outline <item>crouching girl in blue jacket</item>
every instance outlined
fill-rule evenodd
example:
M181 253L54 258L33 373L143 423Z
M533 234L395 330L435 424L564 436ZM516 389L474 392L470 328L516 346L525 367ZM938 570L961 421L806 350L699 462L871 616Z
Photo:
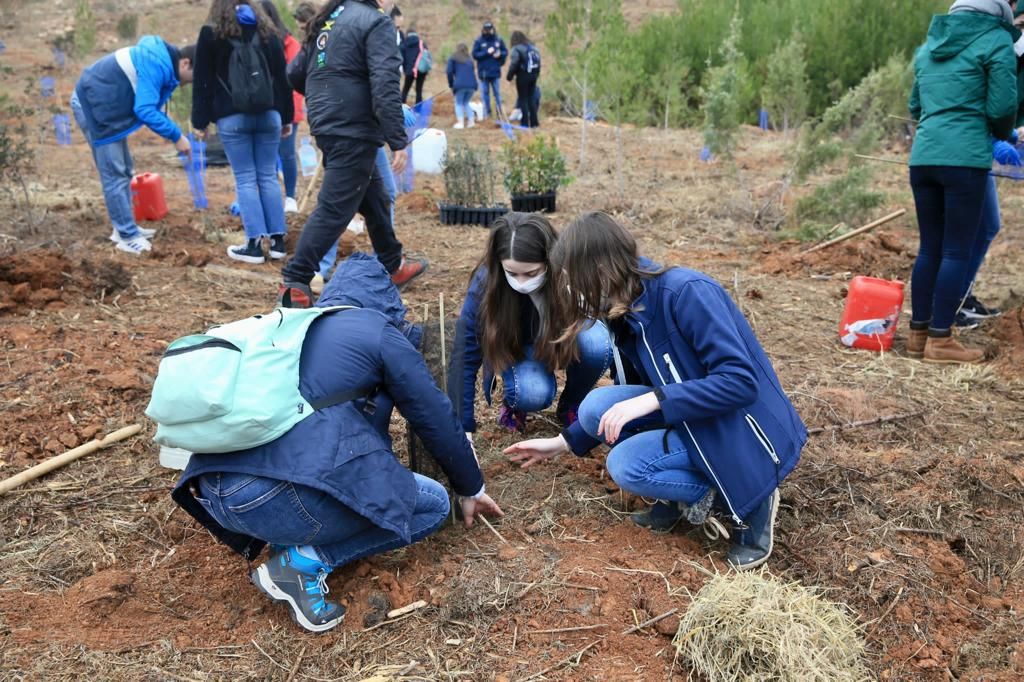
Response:
M555 410L565 427L576 421L579 404L611 364L612 350L607 328L600 321L583 325L575 339L578 355L565 365L556 365L551 356L551 326L548 321L553 285L550 281L549 255L557 239L556 232L541 214L509 213L494 223L485 253L473 274L459 320L448 380L448 392L460 413L461 420L468 437L476 430L475 409L476 383L480 367L484 367L484 393L489 403L497 374L502 378L504 393L499 424L509 430L523 432L528 412L540 412L553 402L557 387L553 367L566 367L566 384Z
M682 520L706 524L732 540L727 560L740 571L762 565L772 553L774 524L779 505L778 486L796 465L808 432L781 387L770 362L740 310L717 282L701 272L680 268L662 268L638 256L636 242L628 231L602 212L583 215L564 231L552 255L552 270L564 274L554 289L561 293L557 317L564 332L556 343L560 357L576 353L571 342L592 318L607 320L614 337L616 385L593 390L582 403L578 422L554 438L530 440L513 446L505 452L525 467L567 451L581 456L603 441L612 446L606 465L610 476L626 492L659 500L650 511L634 516L636 523L665 532ZM732 519L732 535L712 515L715 510Z
M375 258L357 253L341 265L317 304L321 306L355 306L322 315L311 326L304 341L300 361L300 393L310 401L347 396L361 396L316 411L278 439L259 447L227 454L195 454L173 493L174 499L224 543L252 561L267 543L271 545L270 557L250 574L254 584L271 598L289 605L293 619L306 630L321 632L335 627L344 618L344 607L327 599L327 577L334 569L357 560L417 542L438 530L449 514L449 497L444 487L432 479L410 472L394 456L388 430L392 406L396 406L438 461L459 498L467 528L480 513L503 515L499 507L485 492L483 476L449 400L435 384L416 345L420 330L405 321L405 308L388 274Z

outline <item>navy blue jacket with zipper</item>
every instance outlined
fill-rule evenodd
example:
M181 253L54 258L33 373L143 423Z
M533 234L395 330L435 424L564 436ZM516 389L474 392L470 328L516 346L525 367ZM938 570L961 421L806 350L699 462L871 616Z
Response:
M358 306L357 310L344 310L325 315L313 323L304 341L300 363L300 393L310 401L356 389L386 392L432 453L438 453L438 462L456 493L466 496L478 494L483 486L482 474L449 400L437 386L416 347L420 331L405 321L405 308L388 275L375 257L358 253L343 262L316 305L321 306ZM410 522L418 491L412 473L395 458L389 436L375 429L366 398L322 409L297 424L283 436L263 446L225 454L195 454L172 494L175 500L223 542L251 560L263 548L264 542L220 527L191 492L191 483L203 474L222 472L240 473L286 481L323 491L379 526L411 541Z
M746 519L795 467L807 438L806 428L783 390L770 361L740 310L720 284L705 274L684 268L673 268L644 282L644 291L618 327L615 343L624 359L640 374L640 383L654 387L666 424L680 435L689 450L692 460L716 487L734 520ZM599 444L576 423L563 433L574 453L584 454ZM643 258L640 262L642 269L655 272L658 266Z
M476 90L478 86L478 82L475 73L474 66L471 60L460 61L454 57L450 57L447 63L446 73L449 87L454 93L463 90Z
M489 405L495 381L494 371L484 360L477 327L477 322L486 285L487 269L482 267L473 276L459 317L454 345L448 371L448 394L457 411L466 432L475 432L477 428L475 417L475 401L477 376L482 366L484 371L483 381L484 393ZM529 295L515 294L519 304L520 337L527 344L533 343L540 331L541 322L539 314Z

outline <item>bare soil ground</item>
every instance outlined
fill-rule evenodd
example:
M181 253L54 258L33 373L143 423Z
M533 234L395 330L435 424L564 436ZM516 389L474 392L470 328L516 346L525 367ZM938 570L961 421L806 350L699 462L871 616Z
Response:
M173 505L168 495L176 473L158 467L151 426L142 414L163 347L177 336L270 308L275 294L276 266L248 267L229 262L223 250L241 235L239 221L225 213L234 191L227 170L210 171L211 210L194 213L183 174L167 146L146 132L132 138L137 170L162 173L172 213L159 224L154 253L141 259L114 252L94 168L79 132L72 147L57 147L40 113L32 220L19 205L4 204L0 229L0 478L129 423L146 423L144 434L0 497L0 679L229 680L536 679L658 680L687 677L670 644L678 616L625 636L620 632L673 608L683 611L710 571L722 571L721 546L686 528L661 537L636 529L625 516L643 504L618 490L603 470L604 453L521 472L499 454L513 439L494 426L494 411L481 404L481 454L491 490L508 514L496 530L448 528L419 545L344 567L330 578L331 595L347 603L350 615L338 630L317 637L303 632L248 583L247 566ZM635 229L645 253L662 262L703 268L728 286L757 330L812 434L798 470L784 484L773 573L821 588L850 607L864 628L874 673L883 680L1017 680L1024 676L1024 533L1024 422L1021 219L1024 203L1012 183L1003 187L1004 231L993 249L978 292L984 300L1008 305L1007 314L967 337L988 349L993 361L977 368L934 367L911 361L901 351L878 355L844 349L836 340L848 277L860 274L908 279L916 247L911 199L900 168L878 169L891 208L906 207L911 213L866 238L807 257L796 257L802 246L754 228L754 215L786 169L786 139L749 128L742 135L743 160L737 169L697 161L701 139L692 131L625 130L624 195L618 191L614 132L599 124L591 129L590 163L561 195L557 226L586 209L607 209ZM440 293L454 314L487 231L440 226L435 207L444 192L439 179L424 176L398 203L398 233L409 251L430 257L432 270L404 295L414 317L435 316ZM51 70L37 34L44 4L4 13L3 91L17 94L44 74L56 75L62 99L70 93L76 70ZM199 5L152 1L146 20L160 28L203 16ZM578 122L548 117L544 123L571 159L578 154ZM383 602L398 608L419 598L431 605L397 622L379 622ZM500 145L500 130L481 128L450 133L480 144ZM530 420L531 436L555 433L553 416ZM449 8L428 2L424 13L443 28ZM901 418L855 429L845 425L893 415ZM400 451L405 427L396 415L393 428ZM370 249L364 235L352 247Z

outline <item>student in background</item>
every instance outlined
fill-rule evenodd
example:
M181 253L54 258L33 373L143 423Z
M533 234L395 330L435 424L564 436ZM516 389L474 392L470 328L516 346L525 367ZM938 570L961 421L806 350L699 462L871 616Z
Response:
M481 35L475 40L472 53L477 66L484 107L484 117L488 119L491 115L491 93L493 93L495 102L495 110L500 113L502 109L502 102L500 88L501 70L505 63L508 56L508 50L503 40L497 34L493 23L488 21L483 24Z
M280 164L285 188L284 210L286 214L298 212L296 197L298 170L296 143L299 125L304 119L304 98L298 93L293 92L294 114L290 134L281 138L279 149ZM261 0L260 4L276 28L278 37L282 39L286 62L290 63L298 54L301 48L299 41L288 31L282 20L275 4L270 0Z
M195 46L187 46L180 49L155 36L145 36L134 46L120 49L86 68L77 82L70 103L74 117L89 143L100 178L105 202L113 227L110 237L118 250L137 255L152 249L150 239L156 231L139 227L135 222L130 184L135 171L126 138L144 125L173 144L179 154L190 154L190 144L178 127L165 113L165 106L179 84L192 82Z
M538 83L541 67L541 59L540 54L536 47L522 31L514 31L511 37L512 48L507 80L511 82L515 80L518 97L518 104L523 114L522 125L528 128L534 128L539 127L539 108Z
M195 84L193 89L192 124L198 136L204 136L209 125L215 123L235 178L236 192L246 236L245 244L227 248L229 258L251 264L264 264L263 239L269 237L271 259L285 259L284 237L286 230L284 204L276 170L281 139L290 135L295 114L292 93L287 81L284 48L273 23L260 4L238 3L234 0L214 0L206 23L200 32L196 50ZM247 62L252 62L248 69L239 68ZM249 76L242 72L255 69Z
M422 40L415 25L410 28L403 42L401 48L403 62L404 84L402 90L402 104L406 103L411 89L415 83L415 105L423 102L423 87L430 68L425 68L424 55L427 51L426 43Z
M447 66L447 74L448 84L454 95L455 103L456 122L453 128L460 129L466 127L468 118L468 126L471 128L475 126L474 113L468 108L477 87L477 81L473 64L466 44L460 42L453 56L449 58Z

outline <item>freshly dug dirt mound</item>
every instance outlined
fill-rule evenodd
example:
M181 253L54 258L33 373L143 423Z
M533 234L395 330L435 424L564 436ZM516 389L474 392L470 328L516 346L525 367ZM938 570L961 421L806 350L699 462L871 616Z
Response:
M811 246L794 240L788 240L767 246L761 250L759 270L767 274L803 275L848 273L891 279L908 279L916 254L916 245L909 236L897 233L877 232L839 244L833 247L802 256L800 252Z
M0 258L0 312L13 312L18 309L41 309L49 307L61 307L76 297L97 298L101 299L118 294L131 286L132 274L125 266L115 261L102 261L95 263L83 260L75 263L58 251L28 251Z

